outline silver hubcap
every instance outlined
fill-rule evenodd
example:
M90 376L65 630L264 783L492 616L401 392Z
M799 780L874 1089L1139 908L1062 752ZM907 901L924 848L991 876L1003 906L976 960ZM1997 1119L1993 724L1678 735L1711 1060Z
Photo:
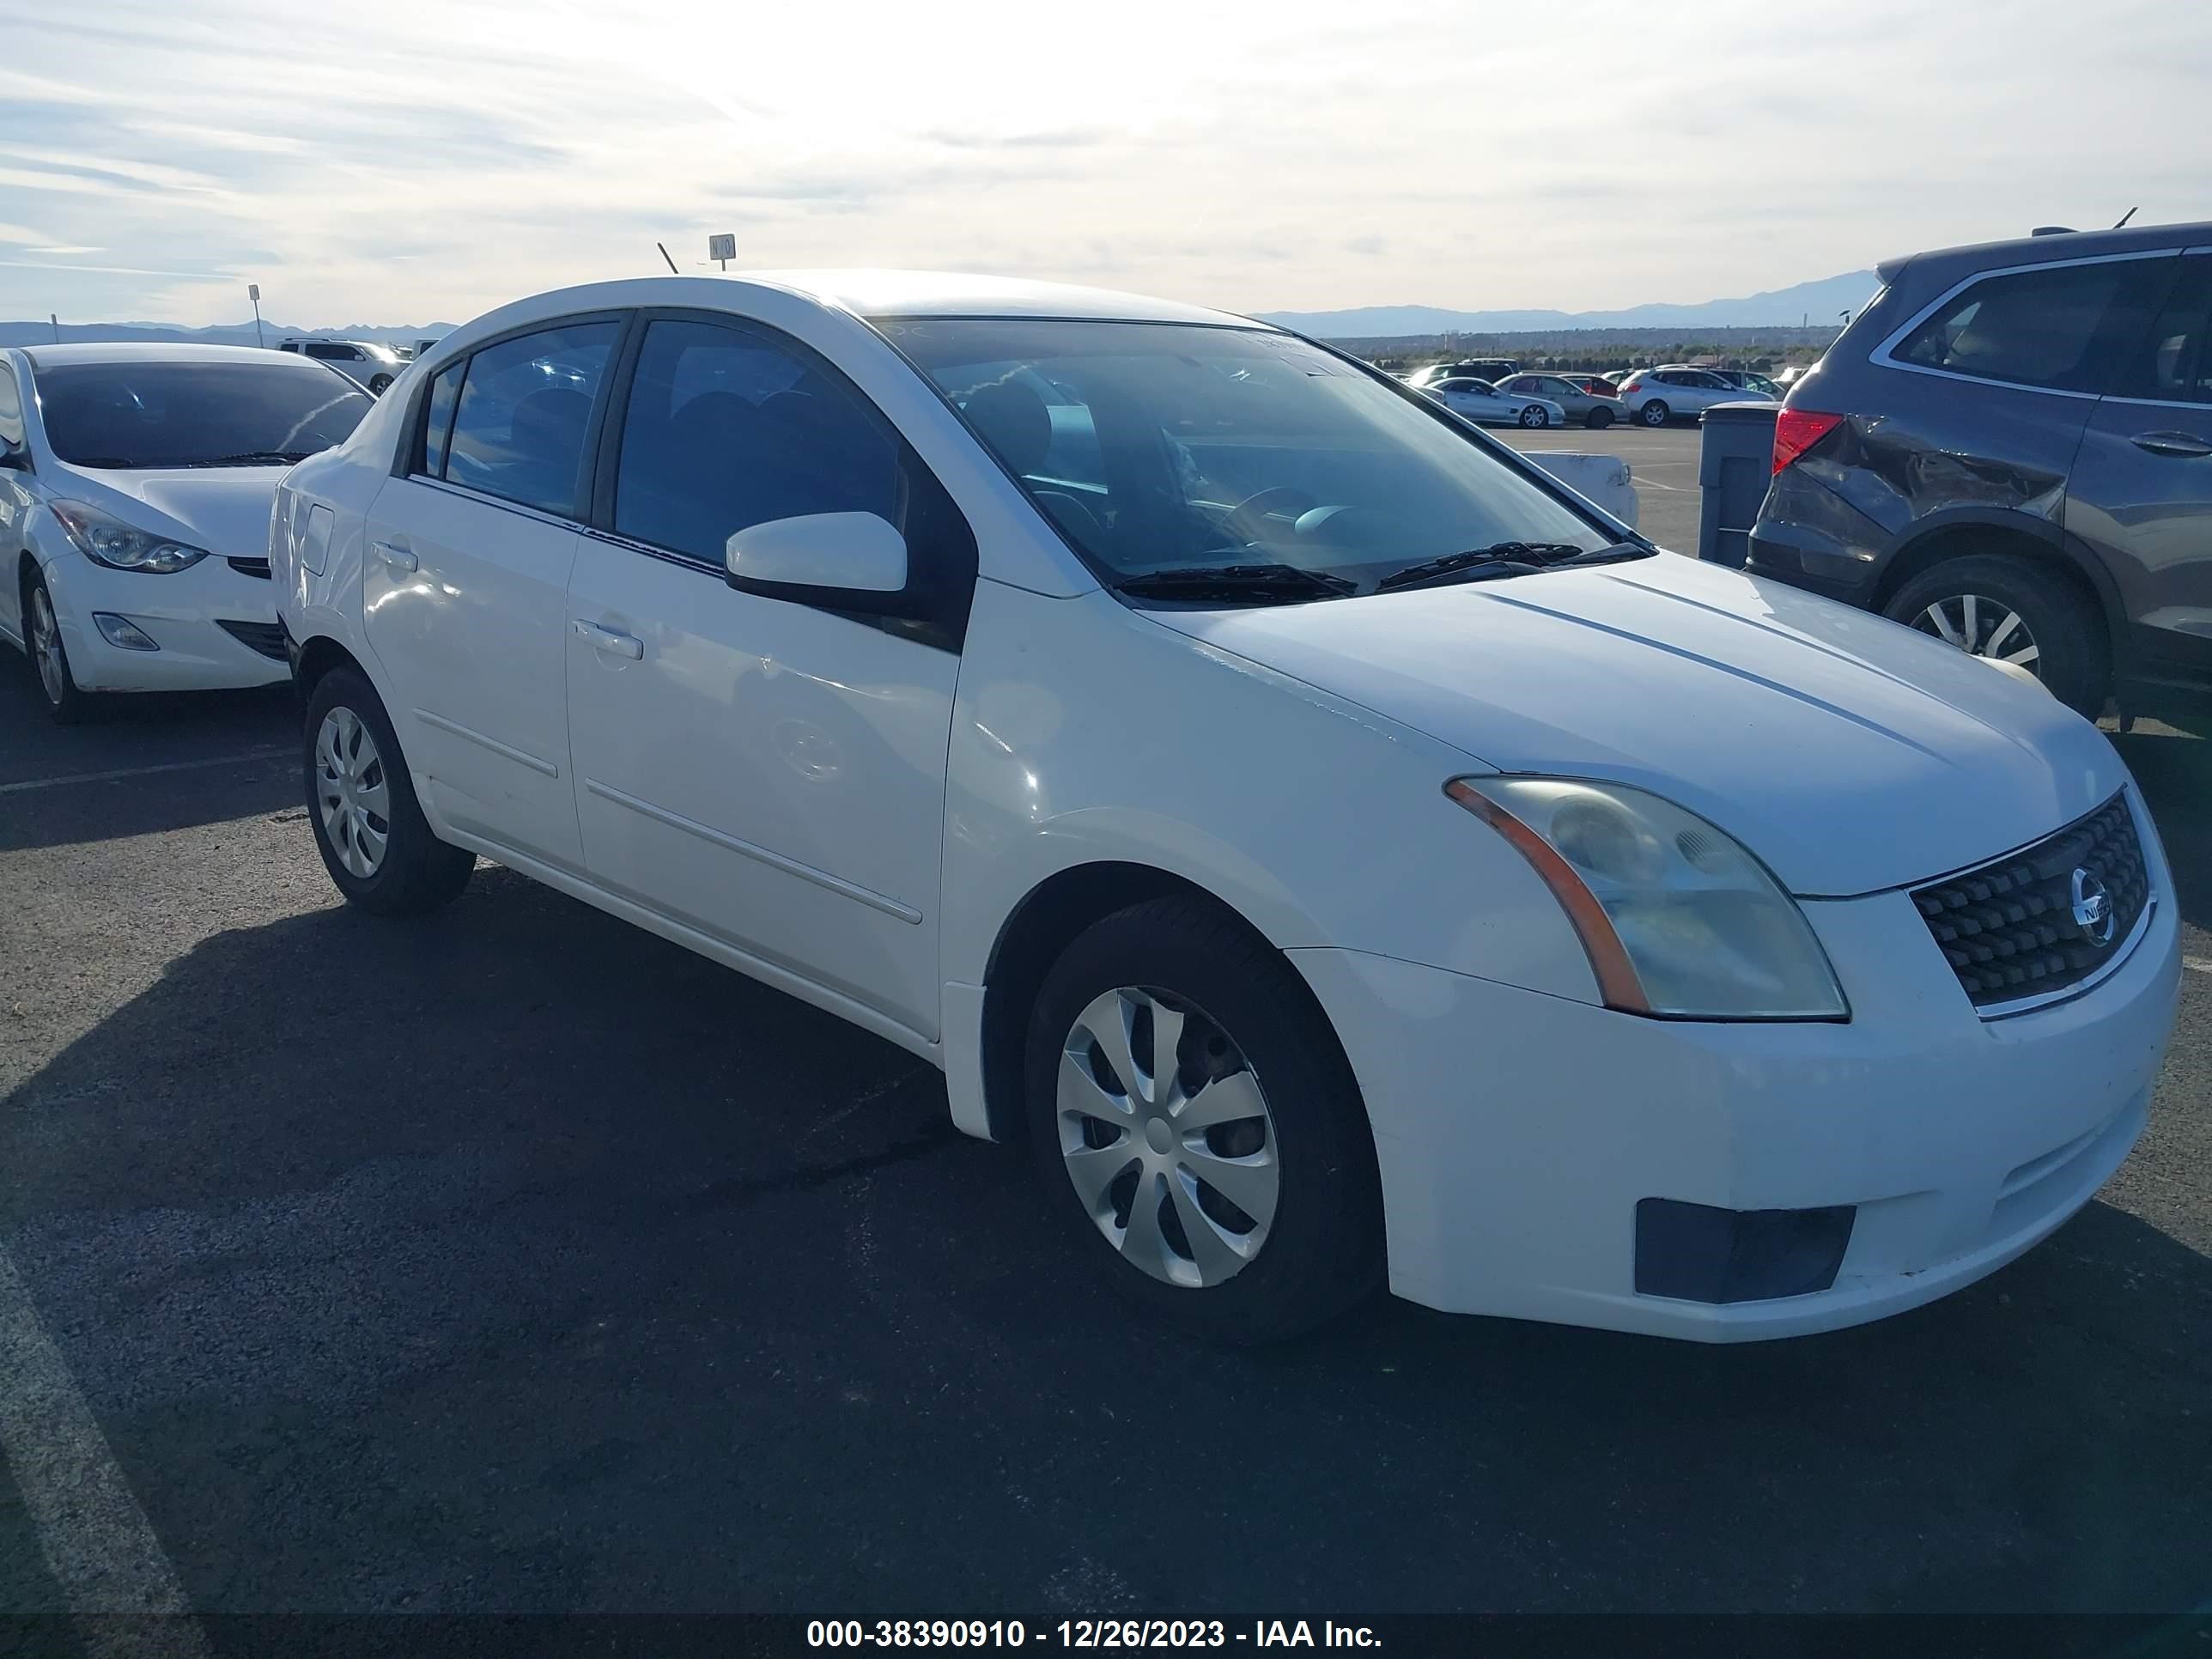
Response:
M32 653L46 694L50 702L58 706L65 699L66 678L58 625L48 593L40 586L33 592L31 623Z
M328 841L346 871L359 878L373 877L380 866L389 840L389 784L385 766L368 727L349 709L340 705L327 712L317 735L315 756L318 806Z
M1057 1086L1057 1121L1064 1163L1078 1198L1103 1237L1132 1266L1164 1282L1194 1289L1220 1284L1249 1264L1262 1249L1277 1207L1279 1183L1273 1121L1257 1079L1227 1034L1200 1011L1149 990L1125 988L1100 995L1079 1014L1065 1038Z
M1912 619L1911 625L1973 655L1996 659L2027 668L2040 676L2039 647L2018 613L1997 600L1970 593L1938 599Z

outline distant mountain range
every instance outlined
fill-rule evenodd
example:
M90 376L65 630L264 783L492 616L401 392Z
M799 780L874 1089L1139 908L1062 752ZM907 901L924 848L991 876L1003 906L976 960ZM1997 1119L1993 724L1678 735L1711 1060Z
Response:
M1425 306L1378 306L1316 313L1270 312L1255 313L1263 320L1306 334L1332 339L1371 339L1455 333L1488 334L1592 329L1684 327L1796 327L1808 318L1813 325L1834 325L1846 307L1855 313L1880 286L1876 274L1866 270L1737 298L1693 303L1649 303L1624 309L1575 313L1544 309L1459 311Z
M58 331L61 342L124 342L253 346L258 343L255 325L251 322L195 329L141 322L111 324L64 324ZM457 326L447 322L403 326L359 325L318 330L289 327L272 322L264 322L259 340L272 347L281 341L298 337L327 337L410 345L419 340L441 337ZM0 322L0 346L33 346L56 343L56 330L49 322L41 320Z

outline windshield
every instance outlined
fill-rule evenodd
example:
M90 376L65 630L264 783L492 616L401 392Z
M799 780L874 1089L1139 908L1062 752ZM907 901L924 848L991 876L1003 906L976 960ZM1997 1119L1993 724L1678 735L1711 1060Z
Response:
M353 382L319 365L274 360L72 363L40 366L33 374L47 439L58 459L70 465L102 469L162 469L230 464L274 464L320 452L345 440L375 403Z
M1045 514L1109 580L1182 568L1276 563L1347 580L1344 591L1370 591L1392 572L1470 550L1514 542L1596 551L1613 538L1497 459L1431 402L1409 398L1328 352L1279 333L1198 325L1054 320L887 319L876 325L927 374Z

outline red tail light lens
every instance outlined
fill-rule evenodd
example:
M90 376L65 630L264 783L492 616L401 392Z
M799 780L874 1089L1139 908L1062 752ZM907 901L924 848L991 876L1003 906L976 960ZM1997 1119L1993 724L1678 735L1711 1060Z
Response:
M1799 459L1803 454L1844 421L1844 416L1786 407L1779 411L1774 434L1771 471L1776 475Z

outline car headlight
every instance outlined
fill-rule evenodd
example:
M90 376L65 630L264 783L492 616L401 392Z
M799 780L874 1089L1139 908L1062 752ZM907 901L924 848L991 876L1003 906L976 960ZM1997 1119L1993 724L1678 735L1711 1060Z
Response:
M1492 826L1528 860L1558 898L1583 945L1607 1006L1634 1013L1708 1019L1846 1019L1850 1012L1826 954L1799 908L1760 863L1734 839L1695 815L1644 791L1613 784L1531 776L1454 779L1444 789L1451 799Z
M206 550L136 528L94 507L70 500L50 502L52 511L77 549L96 562L114 568L159 574L171 574L185 569L209 556Z

